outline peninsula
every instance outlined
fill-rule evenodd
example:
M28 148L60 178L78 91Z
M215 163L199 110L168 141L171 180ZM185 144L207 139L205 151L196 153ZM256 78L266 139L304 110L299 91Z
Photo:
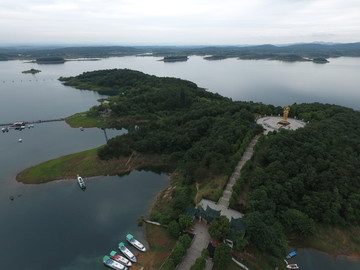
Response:
M217 202L230 175L255 134L260 135L253 157L242 169L241 175L234 187L229 206L246 214L241 220L245 225L246 232L235 231L234 239L235 247L234 255L244 260L251 269L270 269L283 264L283 257L289 241L292 246L303 246L316 248L337 255L360 254L359 237L360 212L358 203L360 191L359 143L360 112L334 105L314 103L289 105L289 117L303 119L309 124L295 131L283 129L261 136L263 128L254 121L259 117L266 115L278 115L283 113L283 108L259 103L234 101L220 95L208 92L191 82L174 78L162 78L127 69L113 69L100 71L86 72L75 77L61 78L63 83L77 88L98 91L112 91L113 96L100 100L100 104L91 108L85 113L77 115L66 121L74 127L91 126L127 128L127 134L110 139L107 144L99 148L49 161L24 171L17 176L17 181L37 183L66 177L70 171L73 176L75 171L85 176L123 172L141 168L155 168L172 173L172 185L159 197L151 214L151 219L167 226L169 234L177 236L184 223L184 211L203 197ZM162 231L161 237L168 237L166 232ZM346 247L339 243L347 242Z

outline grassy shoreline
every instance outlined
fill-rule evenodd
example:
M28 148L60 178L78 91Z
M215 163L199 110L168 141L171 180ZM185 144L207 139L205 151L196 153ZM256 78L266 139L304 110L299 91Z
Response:
M97 148L81 152L64 156L44 162L35 166L25 169L16 176L16 181L28 184L39 184L62 179L74 179L77 174L88 177L103 175L127 174L134 170L149 168L157 169L158 168L165 168L166 165L161 158L162 157L151 155L145 155L135 152L129 157L107 160L100 160L97 155Z
M299 248L311 248L325 253L329 255L336 256L345 256L351 258L360 258L360 227L358 226L343 228L339 228L321 225L317 223L317 227L315 235L306 239L297 239L299 238L290 239L290 245Z

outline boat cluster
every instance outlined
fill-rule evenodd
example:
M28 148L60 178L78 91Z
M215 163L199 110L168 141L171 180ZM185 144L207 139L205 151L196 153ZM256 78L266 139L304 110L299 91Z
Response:
M300 269L298 265L296 264L289 264L287 260L286 260L284 260L286 264L286 268L289 269ZM297 252L295 251L293 251L289 253L286 257L286 259L288 259L288 260L291 259L297 255Z
M26 125L26 123L24 122L15 122L14 124L1 128L2 133L9 132L10 129L20 130L20 131L26 128L32 128L35 126L32 124Z
M123 242L118 243L118 247L123 256L119 255L116 251L111 251L110 254L103 257L103 263L107 266L113 269L118 270L126 270L133 265L131 264L137 262L136 256L127 248ZM127 234L126 239L128 242L130 244L138 250L143 252L147 251L144 245L134 238L131 234Z

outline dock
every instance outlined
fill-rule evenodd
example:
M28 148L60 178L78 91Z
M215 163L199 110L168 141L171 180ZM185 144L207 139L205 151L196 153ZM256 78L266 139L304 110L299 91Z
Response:
M58 118L56 119L41 120L31 121L23 121L23 123L27 125L30 124L35 124L51 122L62 121L64 121L69 118ZM15 124L13 123L3 123L5 124L0 124L0 126L7 126L9 127Z

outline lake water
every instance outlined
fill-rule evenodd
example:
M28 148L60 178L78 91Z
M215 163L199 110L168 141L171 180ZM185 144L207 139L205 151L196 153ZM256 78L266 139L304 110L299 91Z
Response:
M83 132L69 127L63 122L53 122L36 125L35 128L0 134L0 269L28 270L57 269L67 270L84 269L102 269L101 257L116 247L118 242L124 239L125 233L132 232L138 237L142 237L140 229L136 225L136 219L148 211L156 194L168 184L167 175L149 172L134 172L125 176L107 176L85 179L88 188L84 193L78 187L76 181L57 181L40 185L24 185L15 181L16 174L25 168L56 157L92 148L106 143L103 131L99 129L87 129ZM288 104L318 101L346 106L359 110L360 106L359 76L360 58L344 58L330 59L330 64L322 65L310 63L286 63L275 61L247 61L232 59L217 61L207 61L194 55L187 62L165 63L154 57L135 57L109 58L98 61L75 61L57 65L40 65L18 61L0 62L0 123L51 119L63 117L86 110L92 106L98 104L97 99L103 97L94 92L77 90L62 85L57 79L61 76L70 76L93 70L117 68L128 68L159 76L177 77L195 82L200 86L236 100L254 101L283 106ZM300 252L297 263L306 265L306 269L324 269L316 262L323 261L332 261L325 269L359 269L360 262L341 258L334 259L326 255L319 255L316 251L306 250ZM20 73L31 68L39 69L43 72L33 75ZM107 130L108 137L115 136L125 131ZM15 200L10 201L8 196L14 196ZM23 139L22 143L17 142L19 138Z

